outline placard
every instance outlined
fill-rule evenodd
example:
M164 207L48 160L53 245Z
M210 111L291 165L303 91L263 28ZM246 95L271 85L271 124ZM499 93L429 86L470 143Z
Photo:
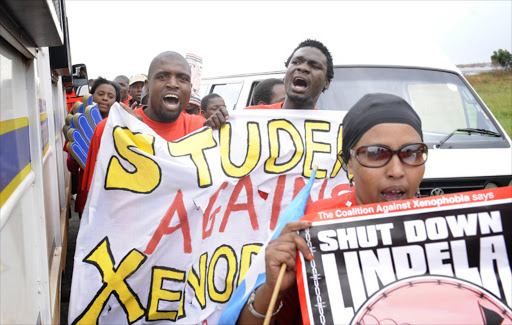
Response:
M435 197L369 205L320 212L308 215L303 218L314 222L311 228L301 232L313 253L314 260L308 262L300 254L298 272L299 293L304 324L512 324L512 276L510 264L512 245L512 186L495 189L461 193Z

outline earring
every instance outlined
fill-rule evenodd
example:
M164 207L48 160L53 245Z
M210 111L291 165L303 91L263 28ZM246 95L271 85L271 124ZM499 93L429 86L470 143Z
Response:
M416 193L415 196L417 198L421 198L421 196L420 189L418 188Z
M350 177L349 180L349 187L345 202L345 205L350 208L353 203L352 203L351 199L353 195L352 189L354 184L353 181L353 177Z

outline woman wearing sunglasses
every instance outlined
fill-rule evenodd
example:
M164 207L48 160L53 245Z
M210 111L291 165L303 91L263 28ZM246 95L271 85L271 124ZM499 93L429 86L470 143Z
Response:
M339 156L350 182L351 194L348 198L338 199L333 206L333 199L325 200L327 204L312 204L326 208L335 208L397 200L404 200L413 198L417 192L424 173L428 150L423 141L420 118L406 101L394 94L366 94L349 110L343 121L343 136L342 151ZM305 241L295 232L312 226L309 221L290 222L285 226L280 236L269 244L266 250L266 282L255 291L242 311L239 320L240 324L255 324L264 322L260 315L265 315L282 264L287 263L287 269L281 284L273 320L280 324L302 324L295 278L296 270L296 250L300 250L308 261L313 259Z
M348 148L339 154L350 181L355 183L355 200L358 205L397 200L412 199L417 192L424 173L428 150L423 141L420 118L408 103L400 97L388 94L368 94L359 100L347 114L344 119L343 126L343 148Z

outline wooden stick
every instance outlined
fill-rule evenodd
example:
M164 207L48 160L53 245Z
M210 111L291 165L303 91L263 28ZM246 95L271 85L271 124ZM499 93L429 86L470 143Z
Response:
M280 272L277 279L276 283L267 312L264 321L264 325L269 325L270 323L276 302L280 287L283 278L286 270L287 266L284 262L281 266Z
M283 278L287 267L285 263L284 262L281 266L280 272L272 295L270 303L268 307L266 315L264 321L264 325L269 325L270 323L276 302L279 291L281 284ZM318 166L314 164L313 169L317 171L318 171Z

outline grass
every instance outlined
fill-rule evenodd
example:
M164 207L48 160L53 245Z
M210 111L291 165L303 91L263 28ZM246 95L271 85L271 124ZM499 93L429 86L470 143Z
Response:
M466 76L466 78L492 112L509 136L512 138L512 71L496 70L495 71L472 76Z

